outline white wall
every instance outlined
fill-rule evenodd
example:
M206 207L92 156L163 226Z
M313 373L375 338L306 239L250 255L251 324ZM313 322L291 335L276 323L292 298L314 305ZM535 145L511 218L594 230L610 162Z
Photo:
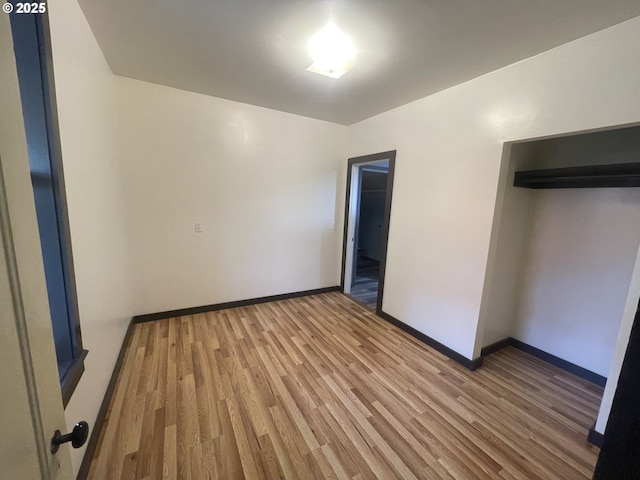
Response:
M79 420L86 420L93 426L118 354L131 313L129 261L119 154L117 116L113 76L78 5L75 0L59 0L49 5L58 112L78 299L84 348L90 350L85 363L86 370L65 411L69 429ZM77 471L84 452L84 448L72 451L74 467Z
M640 17L369 119L350 127L349 157L397 148L396 169L391 219L383 310L469 358L478 357L487 316L480 316L480 310L498 182L503 142L631 123L640 121Z
M525 262L526 266L517 321L512 337L606 377L609 371L635 259L640 243L640 189L605 189L539 190L531 231L531 238Z
M117 78L119 114L130 241L135 314L142 314L338 285L341 253L342 230L335 228L337 201L340 215L342 200L337 198L338 172L346 166L345 141L346 127L262 108L124 78ZM203 233L194 233L194 222L203 222Z
M531 236L532 222L538 191L512 187L515 170L528 169L531 158L531 149L524 144L507 144L504 149L491 237L490 249L480 314L480 318L485 318L482 346L487 346L514 335L514 326L517 319L528 249Z

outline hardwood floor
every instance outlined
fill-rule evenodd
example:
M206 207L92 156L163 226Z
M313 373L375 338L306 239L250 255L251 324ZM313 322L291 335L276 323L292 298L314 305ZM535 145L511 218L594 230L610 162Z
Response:
M326 294L152 322L136 325L91 468L90 479L189 479L375 479L590 479L599 449L586 443L587 431L595 419L603 389L509 347L486 358L483 368L472 372L447 359L342 294Z

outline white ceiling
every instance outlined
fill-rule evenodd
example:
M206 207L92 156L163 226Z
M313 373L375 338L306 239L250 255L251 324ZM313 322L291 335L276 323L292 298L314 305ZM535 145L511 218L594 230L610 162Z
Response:
M114 74L343 124L351 124L639 15L640 0L205 0L78 0ZM309 37L328 22L331 15L338 26L352 37L358 51L357 66L337 80L304 71L312 63L306 47Z

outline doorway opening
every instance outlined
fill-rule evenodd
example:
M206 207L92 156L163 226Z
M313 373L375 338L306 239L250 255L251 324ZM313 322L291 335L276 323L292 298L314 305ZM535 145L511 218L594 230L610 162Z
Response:
M382 309L384 282L395 159L395 150L348 159L347 182L345 208L345 223L343 243L343 256L341 282L342 291L379 313Z

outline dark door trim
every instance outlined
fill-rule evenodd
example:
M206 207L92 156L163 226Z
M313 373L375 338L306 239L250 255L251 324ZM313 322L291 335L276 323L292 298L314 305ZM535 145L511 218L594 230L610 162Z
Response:
M351 190L351 174L354 165L383 160L389 160L385 205L384 220L382 228L382 252L380 266L380 276L378 286L378 291L376 309L376 313L380 314L382 311L382 303L385 279L388 241L390 222L392 195L395 165L396 150L383 152L357 157L348 158L346 189L343 240L342 265L341 270L340 289L344 294L344 285L348 239L348 225Z
M593 478L595 480L636 480L640 471L640 412L638 408L640 400L640 306L636 313L618 382L605 432L601 449Z

